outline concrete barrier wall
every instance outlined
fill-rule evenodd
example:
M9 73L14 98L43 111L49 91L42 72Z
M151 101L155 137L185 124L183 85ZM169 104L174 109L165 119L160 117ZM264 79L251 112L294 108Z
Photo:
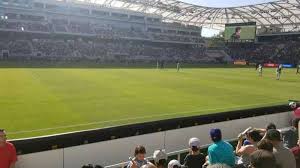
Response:
M93 164L97 164L105 166L125 161L127 161L129 156L133 155L134 147L139 144L144 145L147 150L147 155L149 156L157 149L166 149L167 152L175 151L187 148L187 143L190 137L199 137L203 145L211 143L209 137L208 131L212 128L221 128L222 130L224 139L234 139L242 131L250 126L255 127L265 127L265 125L271 122L275 123L280 128L289 126L291 116L289 112L247 118L203 125L154 133L107 141L66 148L62 149L36 153L23 155L19 156L19 160L17 164L17 168L79 168L84 164L90 163Z

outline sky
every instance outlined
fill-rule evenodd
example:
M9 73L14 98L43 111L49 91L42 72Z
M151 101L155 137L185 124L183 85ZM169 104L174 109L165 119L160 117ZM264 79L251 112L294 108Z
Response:
M274 1L275 0L181 0L181 1L198 5L202 6L217 7L233 7L245 5L248 5L262 3Z

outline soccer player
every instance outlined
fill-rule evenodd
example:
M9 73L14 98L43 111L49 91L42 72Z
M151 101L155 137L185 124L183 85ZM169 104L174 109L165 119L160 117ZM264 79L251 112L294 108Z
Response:
M296 74L300 74L300 64L298 64Z
M256 63L255 68L255 70L257 70L260 64L258 63Z
M178 60L177 65L177 72L181 71L180 70L180 64Z
M280 80L281 75L282 71L282 64L281 64L277 67L276 71L276 75L277 75L276 79L279 80Z
M262 77L263 69L263 67L260 63L258 67L259 76Z

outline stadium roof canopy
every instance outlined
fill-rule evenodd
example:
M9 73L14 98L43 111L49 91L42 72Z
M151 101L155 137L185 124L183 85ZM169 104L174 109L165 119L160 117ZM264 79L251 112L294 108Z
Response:
M74 0L77 1L95 3L105 5L112 7L122 8L145 13L149 13L162 16L165 21L180 22L180 23L189 24L218 29L223 29L226 23L231 23L256 22L259 27L265 27L274 26L289 30L298 29L300 22L300 0L281 0L258 4L244 6L219 8L220 7L208 7L190 4L176 0Z

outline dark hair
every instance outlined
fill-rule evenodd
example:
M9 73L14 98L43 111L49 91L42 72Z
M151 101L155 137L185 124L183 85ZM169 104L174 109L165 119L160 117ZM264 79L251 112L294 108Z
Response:
M295 118L297 119L293 119L292 124L294 127L298 129L298 125L300 120L299 118Z
M192 146L191 149L194 153L195 152L199 151L199 148L196 146Z
M95 165L94 168L103 168L103 166L99 165Z
M266 126L266 130L275 129L277 129L275 124L274 123L270 123Z
M5 129L0 129L0 132L5 132Z
M257 148L261 150L267 150L265 151L273 152L273 144L267 140L266 139L262 139L261 141L257 143Z
M262 138L262 136L261 136L259 131L253 130L252 130L247 133L250 138L255 142L259 142Z
M146 150L144 146L140 145L135 148L134 156L137 156L139 154L146 154Z
M250 163L253 168L276 168L276 160L273 154L272 153L265 150L258 150L254 152L250 155Z
M274 129L271 129L267 131L266 135L266 139L272 141L281 141L281 134L278 130Z
M83 165L82 168L91 168L95 167L91 164L86 164L88 165Z
M239 32L237 31L241 30L241 27L236 27L235 30L235 32Z

